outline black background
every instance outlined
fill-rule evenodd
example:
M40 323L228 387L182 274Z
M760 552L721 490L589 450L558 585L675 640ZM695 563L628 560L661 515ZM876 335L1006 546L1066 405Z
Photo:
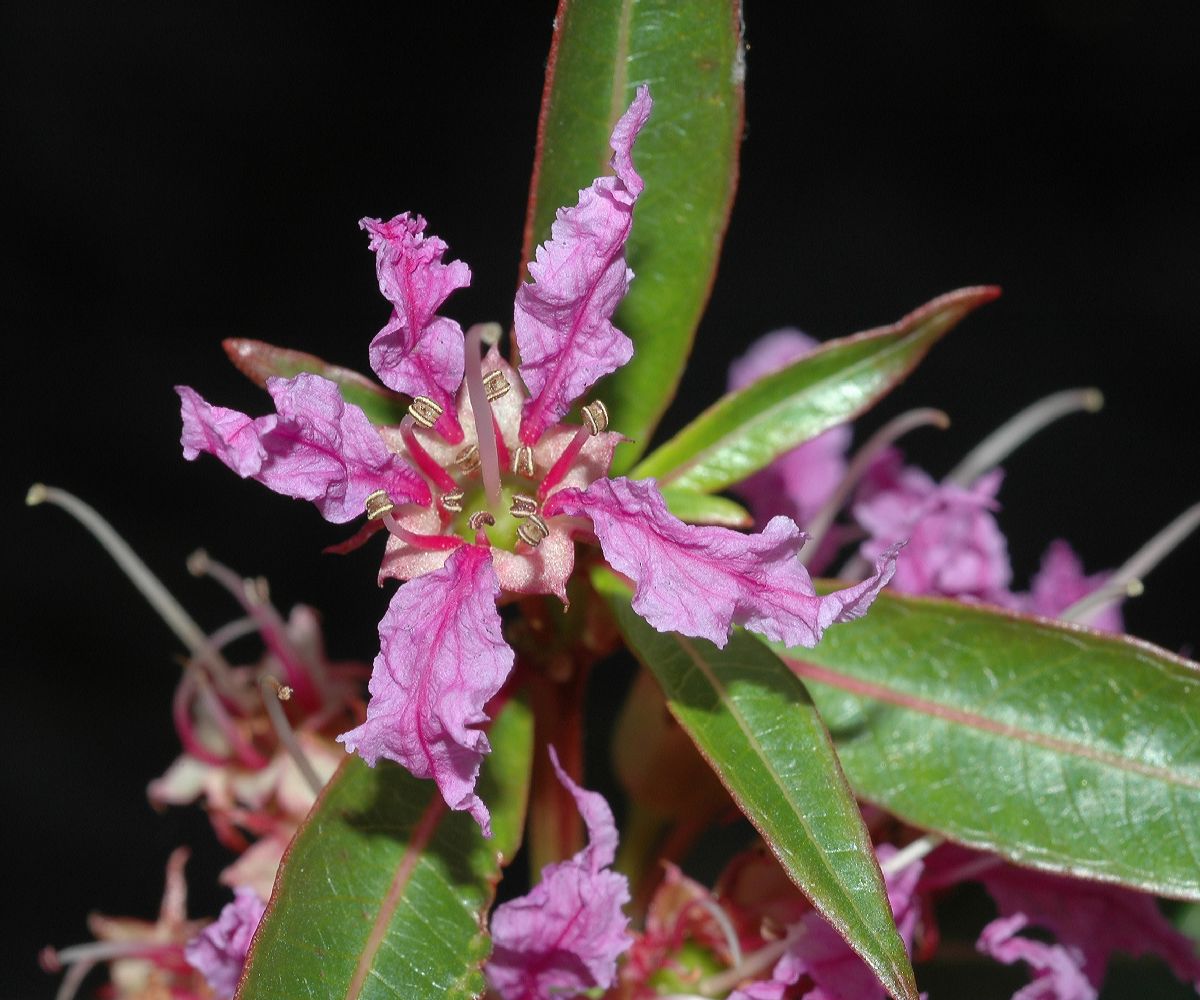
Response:
M199 545L247 574L266 574L281 608L302 600L324 609L334 655L370 659L387 594L373 587L374 548L340 560L318 550L345 533L207 460L189 466L179 457L176 382L190 383L212 401L264 413L266 399L226 364L219 340L237 334L298 347L367 371L366 344L387 316L357 219L419 210L475 275L447 310L465 323L509 317L553 3L328 6L7 4L0 15L6 164L5 331L4 395L10 470L5 487L7 616L1 666L6 933L3 996L51 996L55 985L34 966L36 947L84 940L86 910L150 916L156 910L165 855L180 841L194 844L193 910L213 913L227 896L210 879L223 859L201 817L151 812L143 788L175 755L169 710L177 645L93 543L59 511L22 506L26 485L38 479L76 491L107 515L206 627L237 616L231 599L185 573L184 557ZM938 293L967 283L998 282L1006 294L966 322L879 412L936 404L952 414L954 428L913 437L909 452L938 475L1006 415L1043 394L1072 385L1100 385L1108 408L1055 426L1009 461L1001 517L1022 583L1050 538L1068 536L1093 570L1116 564L1200 493L1196 469L1197 207L1194 164L1183 153L1196 138L1195 20L1183 5L1054 1L992 5L793 5L748 2L747 126L740 191L710 309L667 429L677 427L721 390L726 366L759 333L790 323L826 338L889 322ZM1176 649L1196 639L1195 541L1155 574L1127 614L1132 630Z

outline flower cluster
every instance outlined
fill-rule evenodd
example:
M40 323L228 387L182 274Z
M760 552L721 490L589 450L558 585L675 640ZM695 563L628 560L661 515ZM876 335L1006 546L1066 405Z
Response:
M437 312L448 295L471 280L466 264L443 261L447 245L426 233L424 219L405 214L388 221L366 220L382 292L392 306L391 318L371 343L371 364L386 386L413 397L408 416L396 427L374 428L360 409L344 401L334 383L311 373L267 382L277 413L259 419L213 405L181 386L184 456L211 453L240 475L286 495L312 501L327 520L342 523L364 513L390 535L380 577L404 579L380 625L380 653L374 664L366 721L338 738L372 765L382 756L434 781L452 809L468 811L489 834L489 810L474 791L481 759L489 751L486 707L512 671L515 654L503 639L496 601L503 594L553 594L565 600L577 540L597 542L609 564L634 584L633 608L655 627L724 644L734 624L790 645L813 646L828 625L860 616L894 572L896 545L880 553L872 574L850 588L819 596L797 554L806 537L788 517L773 518L758 535L684 523L671 514L655 483L607 476L619 435L607 430L608 413L598 399L583 406L581 426L561 423L579 397L630 359L634 346L610 319L633 278L623 253L643 183L632 162L633 143L652 111L649 91L644 86L611 133L613 175L597 178L556 220L516 296L513 329L522 363L514 371L494 349L497 327L462 328ZM482 344L494 345L481 362Z

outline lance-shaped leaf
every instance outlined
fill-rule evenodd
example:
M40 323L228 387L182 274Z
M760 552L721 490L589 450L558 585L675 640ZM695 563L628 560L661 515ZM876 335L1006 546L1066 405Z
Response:
M1200 900L1200 667L1139 640L957 602L883 595L856 627L830 631L816 650L778 650L805 682L835 737L844 769L856 793L915 824L1029 866L1122 884L1164 895Z
M614 322L634 341L634 359L600 387L614 426L633 441L617 450L617 470L628 467L640 453L675 391L712 283L736 184L738 147L742 133L743 75L740 5L734 0L575 0L560 0L545 85L524 241L523 261L530 260L535 246L547 238L558 207L575 203L578 191L606 172L612 126L633 100L638 83L651 83L655 104L654 117L639 138L634 158L646 186L638 202L626 257L636 276Z
M662 486L704 492L719 491L746 478L786 452L831 427L855 418L903 380L936 341L975 308L1000 294L994 286L961 289L939 297L890 326L831 341L809 355L739 391L725 395L643 461L630 474L636 478L656 477Z
M672 513L681 520L691 524L708 524L739 528L749 527L753 525L753 518L747 510L736 502L723 496L699 493L688 490L668 490L662 490L662 495Z
M519 845L524 818L532 751L532 718L527 706L514 700L499 713L489 733L494 749L482 768L479 787L492 808L493 840L485 840L469 815L448 811L433 782L419 780L386 760L374 769L350 756L326 788L286 854L266 914L257 932L238 996L242 1000L291 1000L296 997L381 998L465 998L479 995L485 986L480 968L491 949L485 922L502 866L512 859Z
M251 339L230 338L223 341L223 346L232 363L254 383L265 389L269 377L291 378L300 373L317 374L337 384L345 400L361 408L372 423L383 425L397 425L406 414L409 398L384 387L358 372L327 362L317 356Z
M818 910L868 964L895 997L916 998L913 973L892 916L881 874L857 805L838 764L833 745L804 688L777 657L743 631L736 632L722 651L707 641L654 630L631 609L628 590L608 572L600 572L594 580L612 604L621 631L638 659L656 675L669 708L790 876Z

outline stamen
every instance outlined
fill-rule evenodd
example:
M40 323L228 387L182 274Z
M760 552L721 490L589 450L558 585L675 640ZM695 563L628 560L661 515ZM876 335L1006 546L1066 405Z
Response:
M609 414L602 400L596 399L581 408L581 415L589 428L592 435L596 435L607 429L609 422Z
M695 900L713 919L717 924L723 935L734 966L741 965L744 959L737 934L732 922L723 908L710 895L702 895Z
M504 373L500 370L494 370L483 375L483 382L488 402L493 402L501 398L509 392L511 387Z
M395 509L395 505L386 491L381 489L370 494L365 500L365 509L368 520L372 521L377 520L390 513Z
M413 420L412 416L405 416L400 425L400 429L402 438L408 451L422 473L431 479L440 489L447 490L453 489L456 485L453 479L429 453L423 447L412 430Z
M482 462L478 446L471 444L463 448L456 456L454 460L455 465L465 474L471 474L481 467Z
M969 487L983 474L998 465L1018 447L1040 430L1064 416L1077 412L1096 413L1103 407L1103 395L1095 387L1062 391L1043 398L1016 414L976 446L945 478L945 482Z
M951 422L944 412L927 407L905 412L889 421L871 436L865 444L859 448L835 490L804 528L810 536L799 556L800 562L807 566L817 554L826 535L837 515L879 454L902 436L919 427L932 426L945 430Z
M767 945L746 957L743 961L722 972L705 978L697 985L701 994L708 997L723 996L743 981L754 978L774 965L777 960L787 951L803 931L803 925L798 925L788 935Z
M67 491L37 483L29 489L26 500L28 505L33 506L46 502L59 507L68 513L90 533L124 572L146 600L187 648L195 660L205 664L224 694L237 700L237 688L232 677L231 667L213 647L204 632L155 575L116 531L95 509Z
M212 559L201 549L193 553L186 562L190 573L197 576L207 575L225 587L257 623L260 635L267 648L282 665L289 682L299 694L299 701L305 711L311 711L321 703L328 688L324 667L319 658L292 643L285 622L269 600L269 590L265 579L250 580L242 577L231 569Z
M515 474L532 479L535 474L535 469L532 446L523 444L518 446L513 454L512 463L512 470Z
M943 837L935 834L926 834L905 846L889 859L880 862L881 873L886 877L893 875L926 856L945 842Z
M1090 624L1104 607L1116 601L1141 596L1144 592L1144 584L1137 578L1123 581L1114 578L1077 601L1058 616L1060 620L1078 624Z
M533 497L523 494L513 494L510 509L510 513L513 517L520 518L524 518L538 513L539 507L538 501Z
M480 354L480 345L485 329L495 325L475 324L468 331L464 341L464 376L473 413L483 481L489 506L497 509L501 499L499 460L491 425L492 415L487 388L484 384Z
M489 511L481 510L473 513L468 520L469 527L476 533L476 544L483 545L490 544L483 530L484 526L494 526L496 522L494 517Z
M417 395L411 402L408 412L416 423L427 429L432 429L443 412L443 408L436 402L428 397Z
M290 697L291 689L282 685L273 677L265 676L260 682L263 703L273 728L280 743L292 758L305 781L315 797L319 795L323 787L323 783L303 751L279 702Z
M1104 587L1126 588L1133 581L1140 581L1195 530L1200 526L1200 504L1195 504L1177 517L1148 541L1120 567L1113 574ZM1096 608L1085 605L1095 594L1084 598L1058 617L1078 623L1086 623Z
M529 513L518 527L517 532L519 538L531 547L537 547L549 534L548 524L539 513Z
M443 494L438 500L445 511L452 513L460 513L463 509L463 503L465 496L465 492L460 488Z
M384 523L390 533L413 547L429 551L442 551L454 549L463 543L461 539L453 535L420 535L401 526L392 514L384 515Z

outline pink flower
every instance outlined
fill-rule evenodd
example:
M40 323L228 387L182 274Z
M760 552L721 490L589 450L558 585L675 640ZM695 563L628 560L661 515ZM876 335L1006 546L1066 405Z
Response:
M914 467L902 467L899 453L892 451L878 463L863 486L852 513L869 536L859 550L864 559L875 560L896 542L907 539L908 545L897 567L894 584L898 592L916 595L937 595L988 600L1006 591L1011 578L1006 542L992 514L1003 473L998 469L984 475L968 489L951 483L936 483L923 471Z
M217 920L202 931L185 946L185 956L188 963L203 974L213 992L222 1000L229 1000L234 996L254 934L265 911L265 904L252 889L237 889L234 900L223 908Z
M1006 964L1022 961L1034 971L1034 980L1013 995L1013 1000L1095 1000L1097 993L1082 972L1082 955L1078 950L1021 936L1017 933L1029 923L1024 914L1016 914L1011 917L1001 918L991 922L982 933L977 946L980 951Z
M608 869L616 857L617 833L612 812L601 795L578 787L563 770L551 746L551 760L560 782L570 791L588 829L589 844L569 860L543 867L538 885L526 895L500 905L493 913L490 927L495 949L485 969L492 988L505 1000L545 1000L571 996L598 987L605 990L614 983L617 959L632 943L622 907L631 900L626 877Z
M1039 572L1034 576L1029 594L1012 594L1012 605L1015 609L1050 618L1056 618L1083 598L1102 587L1109 579L1110 573L1085 574L1081 560L1066 541L1060 539L1052 542L1043 555ZM1089 621L1090 626L1101 630L1118 633L1125 631L1119 598L1096 611Z
M434 313L448 293L469 280L465 266L441 262L447 247L424 233L424 220L403 215L386 223L368 220L381 288L393 306L392 317L373 343L372 362L384 383L415 395L409 414L397 428L373 429L358 409L341 401L333 384L312 375L270 384L280 415L257 420L207 404L183 388L185 457L206 451L281 493L313 500L328 520L347 521L356 502L371 522L348 546L381 527L390 535L379 577L405 580L380 625L381 651L374 664L367 720L338 739L373 765L383 756L435 781L451 808L468 811L488 833L488 811L473 791L483 753L488 753L486 705L507 679L515 657L503 640L495 601L503 594L553 594L565 601L576 539L598 542L609 563L636 583L634 606L653 626L723 643L735 623L790 644L813 646L828 625L860 616L893 572L894 549L881 553L875 575L849 589L818 597L796 554L806 538L792 522L778 517L759 535L687 526L668 512L655 483L606 478L620 434L607 432L608 414L599 400L582 406L583 426L559 423L580 395L631 358L632 343L610 320L633 276L623 256L642 182L633 165L632 147L652 108L644 86L611 134L613 176L596 179L571 208L561 209L516 298L514 327L523 363L514 371L493 347L480 361L481 342L494 330L476 325L466 332Z

